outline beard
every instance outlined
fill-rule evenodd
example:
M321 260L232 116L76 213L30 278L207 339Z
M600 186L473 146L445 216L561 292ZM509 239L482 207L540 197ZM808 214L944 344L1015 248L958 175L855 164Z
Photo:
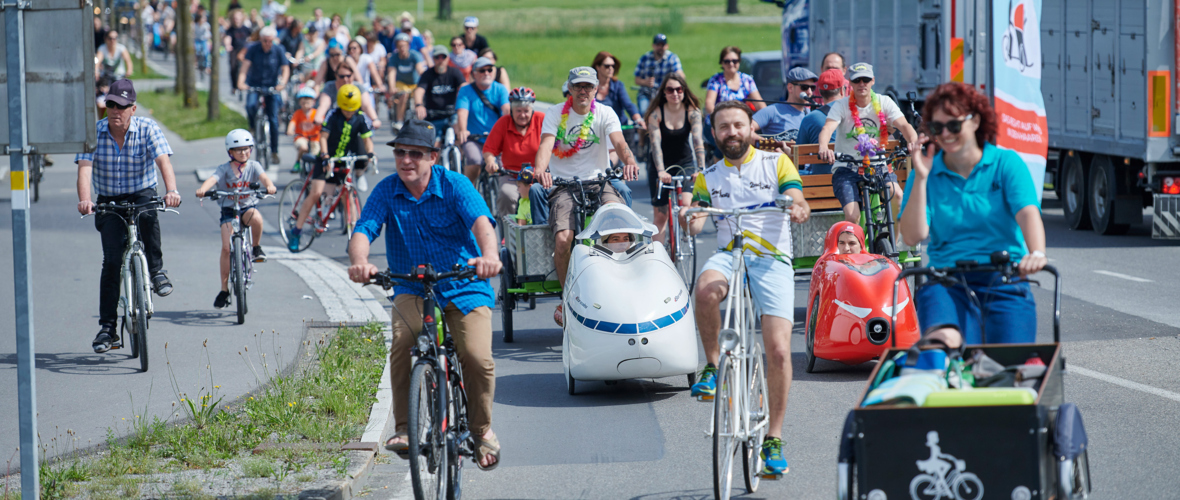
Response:
M749 136L740 138L731 136L720 143L718 143L718 147L727 159L739 161L744 158L746 153L753 142Z

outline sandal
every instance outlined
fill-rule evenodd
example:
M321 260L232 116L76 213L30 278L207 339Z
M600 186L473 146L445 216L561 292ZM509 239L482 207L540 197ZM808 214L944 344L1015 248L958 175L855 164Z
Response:
M477 448L476 453L476 464L479 469L485 471L490 471L495 469L500 463L500 444L497 437L493 435L489 441L481 438L476 439ZM483 459L490 455L496 459L490 466L484 467L482 464Z
M409 453L408 432L397 432L385 441L384 448L397 454L401 459L409 459ZM399 437L405 440L404 442L396 443L391 442Z
M553 318L556 324L561 327L564 327L563 320L563 306L560 304L556 307Z

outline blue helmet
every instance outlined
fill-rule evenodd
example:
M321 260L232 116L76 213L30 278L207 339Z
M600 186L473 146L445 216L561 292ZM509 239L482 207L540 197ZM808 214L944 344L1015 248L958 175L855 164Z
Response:
M316 92L312 88L305 86L296 93L296 99L309 98L316 99Z

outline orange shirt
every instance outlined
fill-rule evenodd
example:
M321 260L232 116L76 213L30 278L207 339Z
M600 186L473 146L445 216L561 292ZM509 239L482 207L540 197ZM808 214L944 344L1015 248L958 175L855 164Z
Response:
M292 121L295 125L294 129L296 137L301 137L306 138L311 141L319 141L320 135L321 127L314 123L315 114L317 110L314 108L306 113L301 109L297 110L292 117Z

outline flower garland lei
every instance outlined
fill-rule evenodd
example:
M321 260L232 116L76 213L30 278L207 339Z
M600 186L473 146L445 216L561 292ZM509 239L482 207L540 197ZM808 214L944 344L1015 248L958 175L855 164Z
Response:
M871 137L866 130L859 115L855 96L849 96L849 106L854 125L854 131L857 135L857 144L854 148L866 158L885 151L879 139L888 137L888 131L886 117L882 109L879 95L870 91L871 102L873 109L877 114L879 126L879 134L877 139Z
M563 150L559 149L561 145L565 143L566 139L567 124L573 100L571 96L565 103L562 111L561 120L558 126L556 140L553 149L553 154L559 158L564 159L570 158L579 151L587 142L593 121L596 102L592 100L589 112L583 121L581 130L577 139L568 149Z

